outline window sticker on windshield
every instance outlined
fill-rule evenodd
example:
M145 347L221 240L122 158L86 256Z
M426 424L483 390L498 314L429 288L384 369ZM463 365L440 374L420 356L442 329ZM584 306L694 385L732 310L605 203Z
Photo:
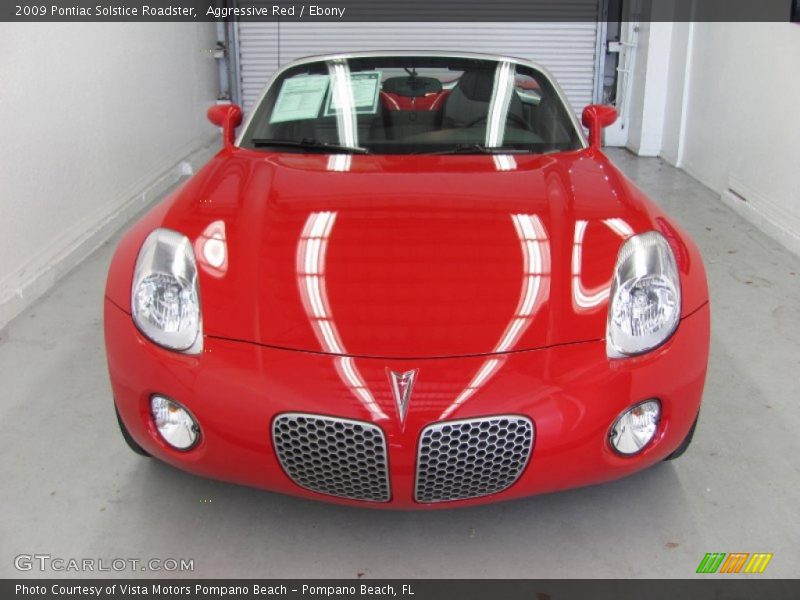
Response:
M351 73L348 78L350 90L352 91L352 102L357 114L375 114L377 111L380 87L382 75L379 70L365 73ZM328 96L325 112L325 116L333 116L340 107L341 99L335 83ZM346 92L348 90L344 89L340 91Z
M270 123L274 123L297 120L317 118L328 88L330 79L328 75L303 75L284 80L270 118Z

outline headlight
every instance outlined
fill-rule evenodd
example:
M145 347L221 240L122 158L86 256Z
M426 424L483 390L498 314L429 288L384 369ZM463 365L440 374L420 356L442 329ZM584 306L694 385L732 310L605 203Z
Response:
M131 305L134 322L142 333L152 341L169 349L193 353L202 352L202 329L196 264L191 244L185 236L169 229L156 229L144 241L137 260L133 280Z
M660 403L656 400L648 400L629 409L618 418L613 425L610 432L610 441L615 450L621 454L629 456L639 452L654 438L660 418Z
M200 429L196 422L186 409L178 403L166 397L155 395L151 397L151 412L154 424L162 438L171 446L179 450L187 450L193 447L199 439Z
M653 231L631 237L623 244L618 256L611 288L607 329L607 354L611 359L644 353L664 343L674 332L679 322L681 309L681 298L680 281L673 253L666 239L658 232Z

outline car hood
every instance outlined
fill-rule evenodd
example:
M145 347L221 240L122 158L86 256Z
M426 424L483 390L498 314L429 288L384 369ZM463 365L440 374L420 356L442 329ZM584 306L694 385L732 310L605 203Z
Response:
M159 225L181 231L193 241L199 268L204 334L289 349L345 355L396 358L449 357L509 352L604 338L610 279L619 247L627 235L656 228L673 227L599 152L588 150L540 156L390 156L277 154L235 149L221 152L150 218Z

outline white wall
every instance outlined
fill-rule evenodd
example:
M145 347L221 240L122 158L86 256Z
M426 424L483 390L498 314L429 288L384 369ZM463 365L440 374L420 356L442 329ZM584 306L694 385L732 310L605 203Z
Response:
M694 23L690 44L691 52L688 89L680 165L694 177L721 194L722 199L757 225L795 252L800 253L800 122L797 115L800 104L800 25L788 23Z
M690 22L674 22L672 26L666 81L664 115L661 156L674 166L681 166L682 160L684 127L690 89L688 75L691 70L693 31L694 24Z
M217 97L216 65L209 51L215 43L213 23L17 23L0 25L0 113L3 117L0 150L0 327L93 249L152 197L154 189L177 179L176 165L189 154L206 145L216 131L205 120L205 110Z
M672 22L641 22L639 26L635 59L632 71L631 91L629 101L627 147L633 152L641 156L657 156L661 152L665 113L668 95L667 90L673 26Z

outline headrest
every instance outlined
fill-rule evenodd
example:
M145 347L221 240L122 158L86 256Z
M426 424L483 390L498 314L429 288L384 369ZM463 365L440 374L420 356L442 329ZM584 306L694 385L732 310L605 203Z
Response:
M468 100L479 102L490 102L494 86L495 76L494 70L476 70L474 71L465 71L459 79L456 88L461 91Z
M429 77L410 76L406 77L397 77L386 79L383 83L383 91L400 96L409 97L421 97L431 93L439 93L442 89L441 82L437 79Z

